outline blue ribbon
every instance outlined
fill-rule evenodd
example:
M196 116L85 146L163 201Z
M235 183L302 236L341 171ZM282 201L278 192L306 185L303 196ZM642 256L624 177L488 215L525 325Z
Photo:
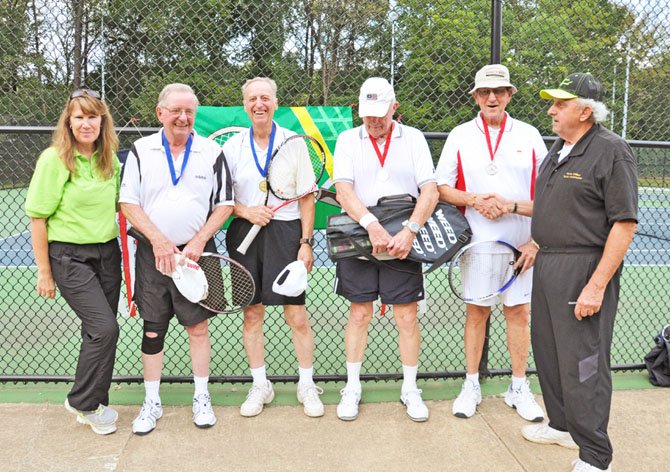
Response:
M270 136L268 149L265 162L264 167L261 167L258 157L255 150L255 146L253 136L253 125L250 129L250 143L252 152L255 162L257 168L261 176L265 178L267 174L267 171L271 155L272 155L273 146L276 130L276 126L273 120Z
M187 141L180 173L179 177L176 177L175 169L168 141L163 130L162 133L162 143L165 150L166 155L171 175L173 185L176 186L183 175L186 166L190 155L191 147L193 139L193 134L189 134L188 140Z

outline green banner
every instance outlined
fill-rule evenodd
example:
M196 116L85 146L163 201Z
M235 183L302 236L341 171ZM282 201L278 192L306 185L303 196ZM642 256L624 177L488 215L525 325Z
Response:
M326 150L327 166L328 173L332 177L332 157L338 135L342 132L353 127L352 111L350 107L331 107L309 106L307 107L279 107L276 111L273 118L281 126L300 134L307 134L319 140ZM198 106L194 129L202 136L214 139L221 144L233 133L249 127L252 122L242 106L230 107ZM316 208L315 229L325 229L328 215L341 212L339 208L321 202L317 202Z

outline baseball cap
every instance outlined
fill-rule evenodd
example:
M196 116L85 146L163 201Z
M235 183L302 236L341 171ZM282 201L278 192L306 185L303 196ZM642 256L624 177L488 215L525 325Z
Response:
M307 286L307 272L306 267L303 261L297 260L287 265L278 275L274 281L272 288L273 291L278 294L293 297L298 296L306 290Z
M602 84L594 76L589 73L572 73L565 78L556 89L545 89L540 91L540 97L544 99L572 99L577 97L601 101L604 96L604 90Z
M475 86L469 93L473 93L480 88L487 88L510 87L513 89L513 93L517 93L517 88L511 84L509 71L507 67L501 64L491 64L483 67L476 73L475 80Z
M366 80L361 87L359 98L359 118L370 116L375 117L382 117L386 115L390 106L395 100L394 88L386 79L378 77L374 77Z

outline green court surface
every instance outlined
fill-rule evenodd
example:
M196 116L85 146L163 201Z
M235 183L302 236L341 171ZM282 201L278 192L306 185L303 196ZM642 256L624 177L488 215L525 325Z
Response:
M10 384L0 384L0 403L62 403L71 387L70 383L26 383ZM419 380L418 385L423 391L423 400L450 400L455 398L460 391L462 379L441 379L439 380ZM209 388L213 404L220 406L231 406L240 405L245 399L250 384L212 383ZM401 381L376 382L363 382L363 402L370 403L398 401ZM113 384L110 393L110 405L140 405L144 397L144 387L139 384ZM164 405L191 405L193 392L193 384L161 384L161 399ZM630 390L653 389L645 372L622 373L613 373L613 386L615 390ZM296 383L274 383L276 395L273 405L299 405L295 395ZM509 377L494 377L482 380L481 387L483 396L496 396L505 391L509 383ZM325 404L337 404L339 400L339 390L345 386L343 382L317 383L325 390L321 398ZM536 394L540 393L539 385L535 376L530 376L531 388Z

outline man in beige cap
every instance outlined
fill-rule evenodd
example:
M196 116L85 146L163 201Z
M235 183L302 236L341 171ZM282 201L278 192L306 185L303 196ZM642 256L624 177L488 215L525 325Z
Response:
M361 391L360 372L368 336L368 327L373 315L373 302L379 297L382 302L393 306L393 314L398 328L399 348L403 371L403 381L400 398L411 420L419 422L428 420L429 412L421 397L416 381L420 348L420 333L417 318L417 302L425 297L420 263L406 260L416 235L432 212L438 199L432 160L428 145L421 131L392 120L398 105L392 85L384 78L374 77L365 81L361 88L359 99L359 113L364 125L339 134L334 155L334 180L338 199L346 213L367 230L373 246L373 255L387 253L396 259L387 261L382 268L369 261L352 258L339 261L337 265L336 292L351 301L350 314L345 333L347 380L337 411L338 418L348 421L357 419ZM381 197L408 193L417 198L415 209L402 230L395 234L389 234L366 207L375 206Z
M525 376L530 340L529 328L532 269L537 248L530 236L530 220L536 172L546 154L547 150L537 129L510 116L504 111L517 89L511 83L508 69L502 64L492 64L484 67L477 72L471 93L480 111L474 119L458 126L450 132L439 161L436 173L440 199L463 208L473 233L473 242L502 240L518 248L522 254L518 262L523 270L513 285L497 297L482 301L466 303L466 316L464 338L467 375L460 394L453 404L453 415L466 419L472 416L481 400L478 371L485 339L486 324L494 304L501 301L507 327L507 343L512 365L512 382L504 394L505 402L527 421L538 422L544 418L544 413L535 400ZM465 287L483 284L482 280L464 271L463 276ZM493 255L486 254L486 263L493 263Z

